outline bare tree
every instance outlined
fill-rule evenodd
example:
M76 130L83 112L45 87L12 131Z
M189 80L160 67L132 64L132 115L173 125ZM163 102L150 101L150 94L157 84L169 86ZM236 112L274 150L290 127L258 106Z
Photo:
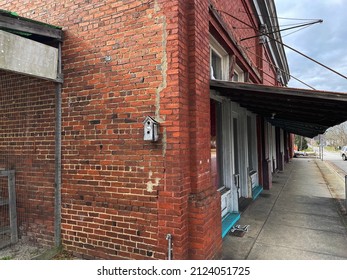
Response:
M342 124L329 128L325 134L327 142L330 145L335 147L336 148L346 145L347 145L347 122L342 123Z

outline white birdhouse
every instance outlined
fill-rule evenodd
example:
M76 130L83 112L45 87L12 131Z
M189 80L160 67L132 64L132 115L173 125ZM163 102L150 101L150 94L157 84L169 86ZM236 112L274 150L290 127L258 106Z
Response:
M144 140L146 141L150 141L154 142L158 141L159 137L159 123L149 116L147 116L144 121L143 123L144 125Z

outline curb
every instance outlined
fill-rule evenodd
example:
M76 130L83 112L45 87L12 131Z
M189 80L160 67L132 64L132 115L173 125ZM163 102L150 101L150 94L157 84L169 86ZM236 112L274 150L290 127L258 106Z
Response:
M342 184L344 185L345 183L344 177L337 172L332 163L326 162L327 161L316 160L317 167L318 167L326 183L330 193L332 197L336 202L338 212L346 228L347 228L347 211L345 201L346 198L342 199L334 195L332 189L335 184L339 182ZM338 182L334 182L334 180L328 177L327 171L330 171L331 173L335 178ZM326 169L328 170L324 170L324 166Z

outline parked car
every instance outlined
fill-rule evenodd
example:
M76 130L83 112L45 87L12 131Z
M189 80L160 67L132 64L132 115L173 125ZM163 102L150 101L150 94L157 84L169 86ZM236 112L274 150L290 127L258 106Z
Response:
M307 156L307 153L304 151L300 151L294 150L294 157L303 156Z
M347 146L343 146L340 151L342 159L345 160L347 160Z

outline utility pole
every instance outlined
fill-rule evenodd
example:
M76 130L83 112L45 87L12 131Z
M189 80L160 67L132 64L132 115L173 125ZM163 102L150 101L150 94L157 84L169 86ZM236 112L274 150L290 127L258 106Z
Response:
M300 136L300 149L299 149L301 152L302 148L303 136Z

